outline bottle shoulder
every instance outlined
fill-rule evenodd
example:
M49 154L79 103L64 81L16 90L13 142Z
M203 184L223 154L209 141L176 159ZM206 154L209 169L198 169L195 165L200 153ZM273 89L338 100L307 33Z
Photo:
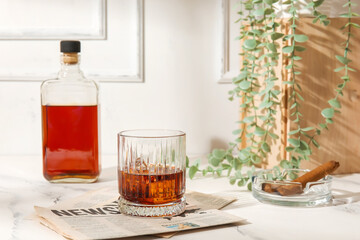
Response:
M53 79L50 79L46 80L41 83L41 89L50 88L54 88L61 87L59 88L67 87L71 88L73 87L80 88L78 87L90 88L94 88L99 89L99 85L93 80L84 78L80 79L66 79L57 78Z
M98 104L98 99L99 91L98 86L96 82L92 80L86 79L82 81L76 80L49 79L43 82L40 89L41 95L41 99L42 105L94 105Z

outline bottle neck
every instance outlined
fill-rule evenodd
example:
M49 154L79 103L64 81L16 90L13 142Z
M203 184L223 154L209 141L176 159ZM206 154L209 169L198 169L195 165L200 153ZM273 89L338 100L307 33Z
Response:
M76 53L65 53L61 55L61 68L58 74L58 78L65 79L79 79L84 78L82 71L80 69L80 56Z

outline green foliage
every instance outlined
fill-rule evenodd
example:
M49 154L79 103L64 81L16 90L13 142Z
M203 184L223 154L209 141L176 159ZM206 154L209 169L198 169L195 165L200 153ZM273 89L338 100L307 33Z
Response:
M305 35L301 35L295 34L294 36L294 40L297 42L306 42L308 39L309 38Z
M198 170L199 169L195 166L191 166L189 170L189 177L192 179L195 175Z
M298 12L302 6L298 5L299 0L290 0L279 2L279 0L240 0L241 10L239 19L235 22L240 22L240 36L236 38L242 40L242 46L240 54L243 60L239 75L233 79L234 90L229 91L231 101L237 97L243 100L239 110L247 116L237 123L245 124L232 132L237 136L234 143L230 143L228 149L214 149L208 156L209 165L200 170L199 161L195 161L190 167L188 163L190 179L200 172L204 176L210 173L215 176L222 176L225 171L231 185L246 186L251 191L251 180L256 164L258 164L271 153L271 142L280 137L274 131L277 109L280 104L279 97L280 91L276 89L276 83L279 79L274 68L278 66L279 55L281 51L288 59L288 63L285 69L290 76L290 80L282 82L290 89L288 101L290 114L290 119L296 127L288 133L288 137L285 149L287 153L287 159L283 159L280 163L281 168L299 168L301 161L308 160L312 152L311 146L321 147L315 138L320 135L324 129L328 130L328 124L333 124L335 115L342 108L338 97L343 95L343 90L350 79L348 71L356 71L349 66L351 60L347 57L350 50L350 41L352 36L351 29L359 29L360 25L352 22L352 18L360 15L351 11L355 4L350 0L343 6L348 11L340 16L348 19L347 23L341 28L348 37L344 45L344 56L336 55L337 63L342 65L336 67L335 72L345 72L341 78L342 82L335 88L336 96L328 101L329 107L322 110L321 114L325 120L316 127L308 126L303 126L302 115L300 111L301 103L304 99L301 94L302 90L297 78L302 73L297 68L297 62L303 59L297 54L306 50L301 44L309 40L306 35L297 33ZM286 35L280 32L280 24L276 22L275 3L282 5L290 15L290 32ZM326 15L322 14L317 8L323 4L324 0L311 0L305 7L311 9L314 17L313 23L319 23L326 26L330 23ZM271 178L282 179L279 167L275 167L275 176L267 176ZM280 41L287 43L280 51ZM239 147L246 138L246 148ZM297 175L293 175L289 178L295 179Z
M348 0L346 4L342 6L347 9L346 13L339 15L348 19L347 23L340 28L343 30L347 37L346 41L343 44L344 48L344 52L343 56L336 55L335 57L342 66L338 67L333 71L338 72L344 72L344 74L341 78L342 82L339 84L335 90L336 94L334 98L333 98L328 101L330 108L326 108L321 111L321 115L325 118L325 122L319 124L318 127L313 135L309 137L309 144L312 143L315 147L319 148L319 145L314 138L322 133L324 129L328 130L328 124L332 124L335 113L339 113L339 109L341 109L341 104L339 100L338 101L339 96L343 96L343 90L346 86L350 79L348 72L354 70L348 65L352 62L348 58L349 51L351 53L350 45L350 41L352 36L352 32L353 28L359 29L360 27L358 24L352 22L352 17L359 16L358 14L353 12L352 7L356 5L350 0Z
M352 62L350 60L345 57L344 57L337 55L336 56L336 57L339 61L341 63L345 65L346 65L350 62Z
M332 118L334 116L335 112L333 108L325 108L327 109L323 109L321 113L324 118Z
M257 43L255 39L247 39L246 41L245 39L243 46L245 49L252 50L256 48L257 44Z
M341 108L341 106L340 102L336 99L332 99L327 102L329 103L331 107L336 108Z

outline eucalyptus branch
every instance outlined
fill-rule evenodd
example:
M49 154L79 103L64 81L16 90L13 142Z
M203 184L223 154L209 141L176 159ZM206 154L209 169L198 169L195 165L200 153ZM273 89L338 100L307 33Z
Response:
M258 47L258 42L255 38L260 36L260 31L255 31L255 27L257 24L257 20L256 22L255 16L250 15L251 27L251 31L253 36L252 40L256 43L256 47L253 50L253 52L250 57L252 58L251 69L251 73L249 78L251 85L250 84L251 103L252 113L254 114L254 118L253 123L248 127L254 127L255 129L254 133L249 133L251 134L250 141L250 154L249 161L250 159L253 163L257 163L260 159L256 153L252 152L252 150L257 148L257 143L255 139L256 134L256 131L263 131L260 127L258 121L258 116L257 112L258 108L255 104L255 97L258 93L255 89L259 87L258 80L258 78L257 78L259 74L255 73L255 69L259 66L255 62L258 61L257 57L255 56L255 52Z
M319 145L315 139L316 136L320 135L324 129L328 130L328 124L332 124L335 113L340 113L339 109L341 109L341 104L338 100L339 96L343 96L343 90L347 84L350 80L349 71L356 71L348 65L352 62L348 57L349 52L351 52L350 45L352 34L352 28L360 29L360 25L352 22L352 17L357 17L360 15L352 11L352 6L357 6L350 0L348 2L342 6L347 9L347 12L339 16L343 17L348 19L347 23L341 27L342 30L346 29L345 33L347 36L346 40L344 43L344 52L343 56L336 55L337 60L344 66L339 67L334 70L336 72L344 71L344 75L341 77L342 81L335 90L336 94L334 98L328 101L330 107L322 110L321 114L325 118L325 122L319 124L319 126L316 130L314 135L309 138L309 144L312 143L315 147L319 148Z
M260 154L264 157L271 151L270 147L268 143L268 136L277 139L278 137L273 131L276 119L274 116L276 113L276 106L280 104L277 97L280 93L280 91L274 89L274 82L278 80L275 74L275 67L277 66L278 62L277 63L279 53L277 51L276 39L274 36L278 35L282 36L282 34L276 32L276 28L280 25L275 22L276 15L273 4L277 2L277 0L268 0L263 5L264 10L263 27L263 32L262 36L263 48L264 53L259 59L264 59L265 61L264 65L265 70L262 75L264 76L265 80L265 89L261 91L259 95L263 97L258 109L266 113L262 116L263 126L263 132L258 132L262 135L259 143L260 147L258 148L257 155ZM267 14L270 17L266 17Z
M280 165L285 168L299 168L300 162L301 160L306 159L307 160L309 155L311 154L311 150L308 145L305 141L301 140L301 135L307 135L306 132L311 130L314 128L301 128L301 121L302 115L299 110L300 105L299 100L304 101L303 97L299 94L302 90L299 84L297 83L296 78L297 74L298 75L302 73L296 70L297 66L295 61L301 60L301 57L297 56L295 52L300 52L305 50L305 47L296 44L301 43L307 41L308 37L304 35L296 34L296 29L297 27L296 22L298 18L297 8L296 8L295 4L299 0L291 0L286 2L290 5L289 12L291 15L290 21L291 23L291 33L285 36L284 39L286 41L290 41L290 45L283 48L283 53L290 54L288 57L290 62L285 68L290 71L291 80L283 82L291 87L291 91L289 101L291 105L290 109L291 113L290 116L292 117L291 121L292 121L297 125L297 129L289 132L288 135L290 136L287 141L289 144L285 149L290 155L290 159L281 161Z
M325 26L327 26L330 22L330 21L327 17L327 15L323 14L320 12L319 12L317 8L322 5L325 0L319 0L315 1L311 1L306 7L308 8L312 8L312 13L315 18L314 17L313 23L319 22Z
M338 72L343 70L345 75L341 77L342 83L337 86L335 98L329 100L330 108L324 109L321 113L325 119L325 123L320 123L318 127L302 127L302 115L300 111L300 101L305 101L301 95L301 88L296 77L302 73L297 70L296 62L302 59L296 54L306 49L298 44L308 40L307 36L297 33L298 10L296 4L300 0L288 0L279 4L289 6L291 32L286 35L276 30L281 25L275 21L276 17L274 4L280 0L240 0L241 8L239 20L240 24L240 35L237 39L242 40L242 47L239 55L243 57L242 67L238 76L233 79L234 89L229 91L230 99L239 98L243 100L239 110L247 115L237 123L246 125L245 129L240 127L232 132L238 137L232 142L227 149L214 149L208 156L209 165L201 170L199 160L190 166L187 162L191 179L198 171L205 175L209 173L220 176L226 170L231 184L242 186L247 183L248 188L251 188L251 178L254 171L254 164L257 164L271 152L270 146L271 140L279 138L274 132L276 108L280 103L278 97L280 91L274 88L275 82L279 79L276 75L275 68L278 64L279 54L279 45L276 41L280 39L289 42L288 46L283 47L282 51L290 61L286 67L291 80L282 82L288 85L291 91L288 101L291 105L290 110L291 121L296 124L297 128L289 132L288 144L285 149L289 154L291 158L282 160L280 164L283 168L298 168L302 160L308 160L312 152L310 146L312 144L319 147L315 139L323 130L328 128L328 124L332 123L334 114L338 112L341 107L338 97L343 95L343 90L350 79L348 72L355 70L348 66L351 61L348 58L352 28L360 28L358 24L351 22L352 17L360 16L352 11L351 7L356 5L349 0L344 6L349 10L342 17L349 19L343 27L346 31L347 37L344 47L344 55L335 57L344 65L334 70ZM312 9L314 17L314 23L318 22L326 26L331 22L317 9L325 0L311 0L307 7ZM240 144L245 136L247 140L247 147L241 148ZM315 134L311 137L307 132L315 129ZM253 167L244 172L244 165ZM259 83L260 78L264 78L264 84ZM260 100L261 104L257 105L255 100ZM309 142L304 141L303 138L308 138Z

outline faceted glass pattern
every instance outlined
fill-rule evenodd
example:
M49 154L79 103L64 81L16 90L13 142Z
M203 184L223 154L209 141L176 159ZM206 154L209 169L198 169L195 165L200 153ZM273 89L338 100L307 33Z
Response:
M130 130L118 133L118 178L120 198L119 199L119 209L123 213L135 216L172 216L182 213L185 209L185 180L186 172L186 140L185 133L180 131L168 130Z

